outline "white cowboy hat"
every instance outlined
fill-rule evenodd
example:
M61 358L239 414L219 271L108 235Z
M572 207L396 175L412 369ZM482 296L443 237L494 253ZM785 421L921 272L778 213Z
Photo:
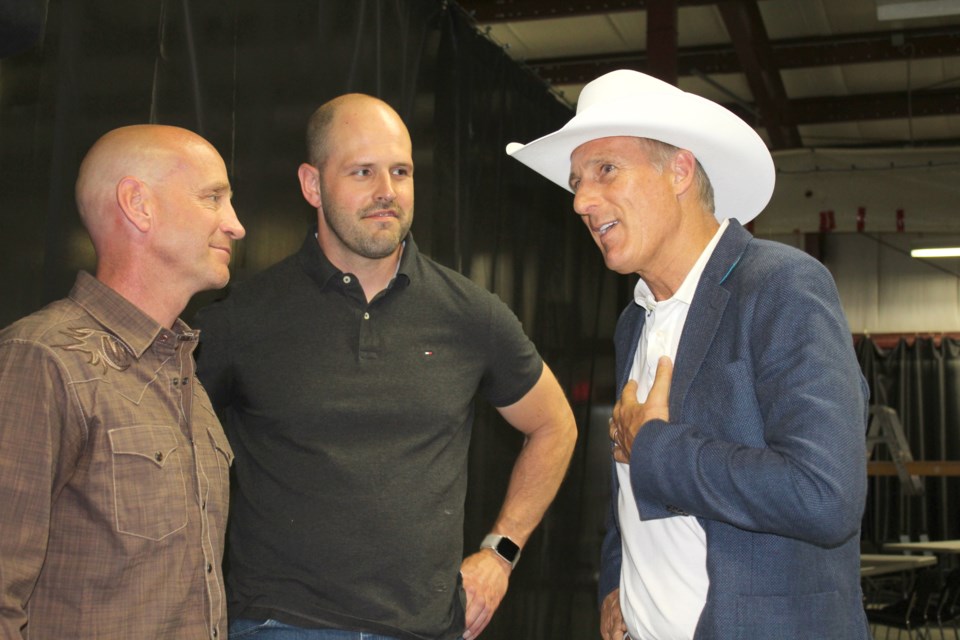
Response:
M718 219L733 218L745 223L757 216L771 199L775 181L775 167L766 145L754 130L740 118L719 104L687 92L655 78L633 70L618 70L606 74L587 84L580 95L575 116L561 129L525 145L515 142L507 145L506 152L553 182L569 190L570 156L575 149L586 142L605 137L632 136L657 140L691 151L703 167L713 186L715 197L715 214Z

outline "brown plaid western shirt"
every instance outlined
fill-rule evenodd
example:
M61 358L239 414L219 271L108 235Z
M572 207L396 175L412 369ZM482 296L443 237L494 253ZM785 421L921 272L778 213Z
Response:
M195 378L192 353L198 337L179 319L173 331L165 329L91 275L81 272L70 295L0 331L0 638L128 640L226 638L227 629L221 562L228 503L228 473L233 454L205 393Z

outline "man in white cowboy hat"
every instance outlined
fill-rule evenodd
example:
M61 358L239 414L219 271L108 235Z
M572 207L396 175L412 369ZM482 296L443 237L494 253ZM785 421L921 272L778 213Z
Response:
M621 69L603 76L584 87L575 117L560 130L526 145L510 144L506 152L574 194L574 209L587 226L610 270L640 275L633 300L622 313L615 332L619 399L610 422L614 466L610 520L602 552L600 581L601 631L605 639L723 638L849 640L869 637L859 581L859 534L866 489L864 442L868 390L852 351L850 334L830 273L812 257L784 245L755 239L741 225L758 215L773 194L774 163L763 142L749 126L723 107L641 73Z

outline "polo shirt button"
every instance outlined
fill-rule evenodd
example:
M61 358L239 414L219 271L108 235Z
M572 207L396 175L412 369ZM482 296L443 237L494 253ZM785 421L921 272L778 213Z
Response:
M207 568L207 572L210 573L211 573L213 569L212 564L209 564L208 562Z
M215 627L212 631L212 635L214 638L218 637L218 631Z
M345 284L349 284L351 281L351 277L348 275L344 275L343 280L343 281Z
M363 316L363 317L365 320L369 320L370 319L370 315L369 312L365 312Z

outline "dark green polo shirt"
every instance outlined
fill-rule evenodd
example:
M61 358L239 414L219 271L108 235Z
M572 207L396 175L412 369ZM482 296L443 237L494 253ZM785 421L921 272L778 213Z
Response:
M198 372L222 421L236 456L229 536L228 591L231 617L272 618L300 626L365 630L405 638L457 638L464 628L459 586L468 445L477 393L495 406L507 406L521 399L539 379L543 363L515 316L498 298L461 275L422 256L409 235L395 280L368 305L357 278L339 271L323 256L312 231L296 254L237 287L226 300L202 310L195 324L202 329Z

